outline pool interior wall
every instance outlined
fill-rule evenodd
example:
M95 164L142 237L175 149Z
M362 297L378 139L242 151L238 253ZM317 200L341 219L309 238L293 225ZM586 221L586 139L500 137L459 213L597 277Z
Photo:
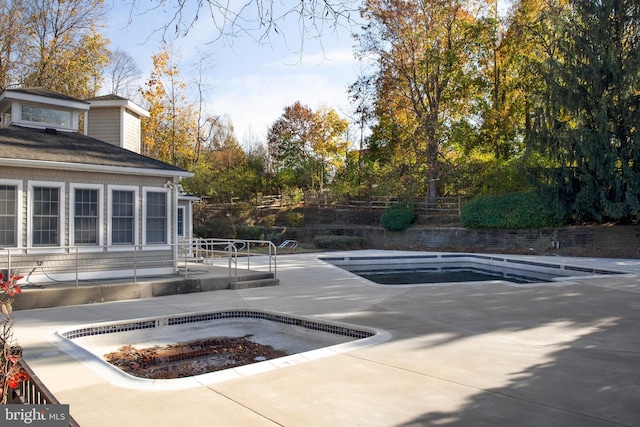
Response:
M236 309L158 318L153 318L75 326L63 329L48 338L62 350L112 383L126 388L149 389L181 389L223 381L340 353L386 341L390 338L390 333L381 330L261 310ZM104 355L127 345L138 347L149 347L214 337L241 337L252 334L251 341L288 352L289 356L196 376L173 379L149 379L136 377L124 372L105 361Z
M321 260L353 273L398 270L412 271L417 270L428 270L467 269L481 271L498 275L525 278L527 282L544 282L564 280L574 277L583 277L617 274L621 274L622 272L573 265L566 263L541 262L521 257L511 257L500 255L490 255L451 253L433 254L424 255L368 256L356 256L322 257Z

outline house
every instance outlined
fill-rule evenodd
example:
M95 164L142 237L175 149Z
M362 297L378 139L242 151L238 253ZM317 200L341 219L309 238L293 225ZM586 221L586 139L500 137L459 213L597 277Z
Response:
M179 238L191 238L192 220L192 202L197 198L183 194L179 181L193 175L185 170L140 154L140 121L149 115L147 111L126 99L111 95L83 101L39 88L7 89L0 97L0 269L7 269L25 276L25 281L40 283L110 277L135 277L170 274L177 271ZM84 132L77 132L81 124Z

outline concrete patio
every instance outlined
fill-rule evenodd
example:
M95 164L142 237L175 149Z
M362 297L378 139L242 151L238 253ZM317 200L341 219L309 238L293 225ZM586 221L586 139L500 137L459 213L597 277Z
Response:
M318 259L322 253L278 256L279 286L205 292L53 308L15 311L15 336L24 348L24 359L61 402L69 404L71 413L81 426L99 427L128 426L430 426L640 426L640 260L568 259L571 263L626 271L630 274L529 285L515 285L500 281L479 283L420 286L378 286ZM153 391L122 388L111 384L47 340L46 336L61 328L79 324L206 311L232 308L250 308L277 311L378 328L390 332L393 337L384 343L241 378L183 390ZM385 255L386 251L360 251L364 254Z

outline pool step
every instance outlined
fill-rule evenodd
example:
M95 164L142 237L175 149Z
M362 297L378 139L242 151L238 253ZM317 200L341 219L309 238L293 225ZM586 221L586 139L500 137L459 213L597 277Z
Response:
M260 287L271 286L276 286L280 284L279 279L271 277L269 278L256 279L250 280L246 280L234 281L230 282L229 287L231 289L244 289Z

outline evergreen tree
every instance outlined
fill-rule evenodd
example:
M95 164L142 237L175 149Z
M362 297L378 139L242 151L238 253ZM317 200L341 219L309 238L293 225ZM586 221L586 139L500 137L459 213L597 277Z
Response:
M638 132L640 116L640 6L636 0L571 0L562 13L555 13L564 36L557 41L557 55L549 60L547 120L534 137L553 163L541 176L544 192L551 197L560 214L571 217L577 221L627 220L640 217L640 139Z

